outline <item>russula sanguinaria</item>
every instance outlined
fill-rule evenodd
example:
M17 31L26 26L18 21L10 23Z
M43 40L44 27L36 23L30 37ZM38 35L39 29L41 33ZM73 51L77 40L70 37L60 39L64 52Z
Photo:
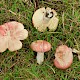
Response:
M54 64L57 68L62 69L66 69L71 66L72 62L73 62L73 58L72 49L67 47L66 45L61 45L57 47L56 50L55 55Z
M32 19L32 22L34 26L38 31L43 32L45 31L47 27L48 27L50 31L55 31L58 25L58 21L59 21L57 14L57 12L55 10L48 7L47 8L43 7L44 8L40 8L34 12Z
M27 38L28 36L28 31L25 29L24 28L23 24L20 23L15 21L11 21L11 22L4 23L3 25L0 25L0 52L4 52L7 48L11 51L15 51L22 48L22 44L20 40L23 40Z
M44 52L46 52L50 50L51 48L51 44L48 42L44 40L38 40L33 42L32 42L30 46L33 51L37 52L37 57L36 55L37 62L38 64L42 64L42 63L44 60Z

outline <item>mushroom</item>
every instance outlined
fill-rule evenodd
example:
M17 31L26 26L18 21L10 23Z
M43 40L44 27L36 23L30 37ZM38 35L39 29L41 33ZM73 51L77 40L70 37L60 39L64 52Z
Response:
M73 59L72 49L67 47L66 45L61 45L57 47L55 55L54 64L57 68L62 69L68 69L66 68L70 67L71 63L72 65Z
M45 31L47 27L48 27L50 31L55 31L58 25L58 21L59 21L57 14L57 12L55 10L48 7L47 8L43 7L44 8L41 8L35 11L32 18L32 21L35 28L39 30L37 31L44 32Z
M20 40L23 40L27 38L28 36L28 31L25 29L24 28L23 24L20 23L15 21L11 21L13 22L8 22L2 25L0 25L0 52L4 52L7 48L11 51L15 51L22 48L22 44Z
M42 63L44 60L44 52L46 52L50 50L51 48L51 44L48 42L44 40L38 40L33 42L32 42L30 46L33 51L37 52L37 58L36 56L37 62L38 64L42 64Z

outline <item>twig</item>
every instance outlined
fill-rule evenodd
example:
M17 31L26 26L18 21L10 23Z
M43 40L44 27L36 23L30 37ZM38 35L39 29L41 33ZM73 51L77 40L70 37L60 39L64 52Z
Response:
M11 68L15 66L17 62L13 63L10 67Z
M72 51L72 52L76 53L80 55L80 51L76 50L78 49L73 48Z
M64 22L64 11L62 15L62 20L63 28L65 31Z
M78 50L79 50L79 46L75 38L74 39L74 40Z
M45 63L45 65L47 65L55 74L55 70L49 65Z
M10 12L15 15L18 15L16 13L10 10L7 10Z

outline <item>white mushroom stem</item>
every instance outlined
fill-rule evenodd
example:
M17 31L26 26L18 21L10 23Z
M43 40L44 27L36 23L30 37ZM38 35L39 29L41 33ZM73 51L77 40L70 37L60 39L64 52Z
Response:
M42 64L42 63L44 60L44 53L40 52L38 52L36 57L37 61L38 64Z

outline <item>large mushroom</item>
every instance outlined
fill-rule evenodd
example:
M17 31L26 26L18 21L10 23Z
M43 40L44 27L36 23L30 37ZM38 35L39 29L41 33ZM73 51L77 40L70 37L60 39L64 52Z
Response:
M54 64L57 68L62 69L68 69L66 68L70 67L71 63L72 65L73 59L72 49L67 47L66 45L61 45L57 47L55 55Z
M37 58L36 56L37 62L38 64L42 64L42 63L44 60L44 52L46 52L50 50L51 48L51 44L48 42L44 40L38 40L33 42L32 42L30 47L31 47L32 50L36 52L37 52Z
M22 44L20 40L23 40L27 38L28 36L28 31L25 29L24 28L23 24L20 23L15 21L11 21L13 22L8 22L2 25L0 25L0 52L4 52L7 48L11 51L15 51L22 48Z
M50 31L55 31L58 25L58 21L59 21L57 14L57 12L55 10L48 7L47 8L43 7L44 8L41 8L35 11L32 18L32 21L35 28L39 30L37 31L44 32L45 31L47 27L48 27Z

